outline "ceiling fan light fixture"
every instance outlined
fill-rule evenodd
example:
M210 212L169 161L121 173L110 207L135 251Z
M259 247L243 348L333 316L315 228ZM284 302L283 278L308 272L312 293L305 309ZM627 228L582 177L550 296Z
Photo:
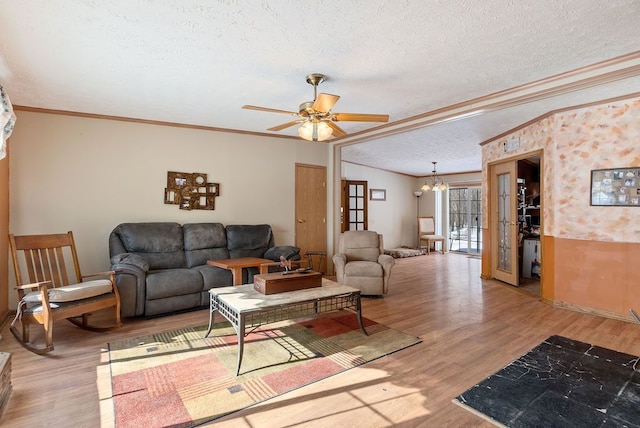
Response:
M324 141L331 137L333 130L327 123L323 121L314 120L306 120L298 129L298 135L302 138L309 141Z
M339 113L332 113L332 108L340 98L340 96L326 93L318 93L318 85L326 80L326 76L319 73L312 73L307 76L307 83L313 86L314 96L313 100L301 103L297 112L251 105L243 105L243 109L285 114L297 117L301 120L295 120L269 128L268 131L280 131L294 126L303 122L298 128L298 134L300 138L310 141L324 141L332 137L341 138L348 134L335 123L341 121L378 122L388 122L390 116L383 114Z
M317 130L317 140L320 141L324 141L331 137L333 131L331 127L325 122L321 121L316 124Z
M305 122L305 123L298 128L298 135L302 138L309 141L313 141L313 135L314 127L312 122L308 121Z

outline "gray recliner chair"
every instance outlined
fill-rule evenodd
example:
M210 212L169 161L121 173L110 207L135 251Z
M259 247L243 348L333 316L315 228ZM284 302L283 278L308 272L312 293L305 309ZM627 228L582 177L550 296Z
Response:
M391 269L396 261L389 255L384 254L383 243L383 236L374 231L348 231L340 234L338 252L333 256L333 260L338 283L348 285L360 289L363 295L380 295L387 294Z

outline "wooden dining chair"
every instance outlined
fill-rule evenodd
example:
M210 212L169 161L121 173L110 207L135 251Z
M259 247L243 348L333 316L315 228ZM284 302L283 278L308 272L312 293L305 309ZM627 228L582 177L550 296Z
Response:
M38 354L43 354L53 350L53 325L56 320L65 319L82 328L94 331L104 331L116 329L121 326L119 293L115 282L115 272L111 271L85 275L81 273L72 231L60 234L32 235L17 236L10 234L9 239L19 301L16 316L11 325L10 330L19 342L27 349ZM114 324L105 327L90 325L88 319L91 312L111 307L114 312ZM29 328L31 324L40 325L44 328L45 345L41 347L30 342ZM21 323L21 330L16 325Z

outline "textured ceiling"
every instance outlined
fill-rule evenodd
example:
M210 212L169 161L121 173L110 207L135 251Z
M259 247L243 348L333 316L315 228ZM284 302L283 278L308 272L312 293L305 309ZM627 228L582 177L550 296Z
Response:
M297 135L295 126L276 133L266 129L293 119L286 115L240 109L246 104L296 111L300 103L313 100L313 88L306 83L305 75L316 72L329 76L318 90L342 96L332 111L390 114L389 125L354 122L339 123L350 135L335 142L350 144L343 147L343 160L418 176L431 173L431 161L438 161L439 173L480 170L481 164L479 143L552 110L640 91L640 71L627 72L622 78L557 96L522 98L510 107L488 108L480 115L448 122L435 121L437 111L454 111L454 105L483 97L482 107L494 99L489 95L638 51L640 44L640 2L636 0L542 0L518 3L511 0L456 1L436 0L407 1L299 0L190 1L164 0L144 1L0 0L0 80L15 105L29 107L172 122L293 137ZM640 61L637 55L621 66L636 67Z

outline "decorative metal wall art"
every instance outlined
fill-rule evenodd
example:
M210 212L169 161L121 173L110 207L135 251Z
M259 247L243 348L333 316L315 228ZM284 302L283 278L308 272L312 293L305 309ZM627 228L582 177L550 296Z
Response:
M196 209L203 210L215 210L215 197L220 195L220 184L207 182L207 174L201 173L186 173L169 171L167 174L167 186L165 189L164 203L178 205L180 209L187 210L192 210Z

